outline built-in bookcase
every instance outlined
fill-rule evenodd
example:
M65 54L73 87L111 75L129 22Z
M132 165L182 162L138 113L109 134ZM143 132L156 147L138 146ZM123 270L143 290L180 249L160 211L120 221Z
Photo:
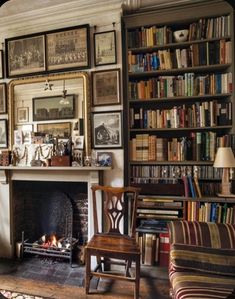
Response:
M139 227L146 219L159 221L171 219L199 220L199 208L201 213L205 206L221 213L227 208L233 208L233 200L223 209L225 199L220 198L221 208L218 203L213 205L211 200L216 198L222 174L221 170L212 168L218 146L231 146L235 151L234 118L234 22L233 10L226 1L216 0L177 6L161 8L155 11L123 16L123 40L125 47L123 58L124 72L124 108L126 112L124 117L125 137L125 184L141 187L141 196L149 200L140 199L137 219ZM188 35L185 41L176 41L174 32L179 30L188 30ZM191 204L192 199L200 197L200 201L206 197L209 202L196 205ZM172 204L169 209L166 204L160 203L163 196L171 197ZM229 209L230 216L226 219L221 216L222 221L234 222L234 211ZM207 216L201 221L216 221L216 216ZM151 196L152 201L147 197Z

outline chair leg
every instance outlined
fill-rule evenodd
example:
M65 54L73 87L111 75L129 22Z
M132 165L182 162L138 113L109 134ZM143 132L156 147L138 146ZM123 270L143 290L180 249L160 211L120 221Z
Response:
M135 264L135 286L134 295L134 299L139 299L139 295L140 281L140 257L136 259Z
M131 267L132 261L131 260L127 260L126 263L125 272L125 276L130 277L131 275L130 276L130 271L129 271Z
M91 275L91 258L90 254L87 249L86 254L86 256L85 261L86 259L85 270L85 293L88 294L89 292L90 283Z

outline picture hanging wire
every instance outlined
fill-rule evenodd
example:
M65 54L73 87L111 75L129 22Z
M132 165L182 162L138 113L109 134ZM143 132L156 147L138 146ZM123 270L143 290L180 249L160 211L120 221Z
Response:
M65 80L63 80L63 86L62 95L62 99L60 100L60 104L66 105L70 103L69 102L67 98L67 90L65 88Z

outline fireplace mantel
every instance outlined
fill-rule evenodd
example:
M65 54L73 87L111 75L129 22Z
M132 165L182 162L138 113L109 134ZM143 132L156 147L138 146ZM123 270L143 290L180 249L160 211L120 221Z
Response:
M0 166L0 183L6 184L11 180L22 180L33 181L37 180L42 181L50 181L54 180L59 181L86 181L89 176L91 179L93 176L96 182L93 183L97 183L97 176L99 176L99 183L101 183L102 171L106 171L111 169L111 167L31 167L27 166L23 167L13 166Z
M6 257L10 258L14 256L14 248L15 244L12 244L12 208L11 210L12 202L12 191L11 189L13 185L11 182L16 181L42 181L51 182L55 181L66 182L87 182L88 198L88 237L89 239L93 234L92 199L91 185L96 184L103 184L103 171L111 170L111 167L33 167L1 166L0 169L0 225L1 226L0 233L1 246L0 249L0 257ZM97 206L99 213L99 221L102 222L102 213L101 204Z

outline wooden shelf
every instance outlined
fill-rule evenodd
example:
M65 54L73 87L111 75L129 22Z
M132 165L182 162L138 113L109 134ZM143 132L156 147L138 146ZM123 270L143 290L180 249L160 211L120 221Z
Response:
M187 72L192 72L196 73L205 72L213 72L227 69L232 66L229 62L228 64L222 64L205 66L191 67L175 69L164 70L160 70L139 72L131 72L128 74L130 78L134 78L151 77L162 75L168 75L183 74Z
M208 42L218 41L222 39L228 41L226 40L230 40L231 38L230 36L226 36L222 38L212 38L208 39L194 40L177 43L168 43L163 45L159 45L147 47L129 48L128 49L128 50L133 52L134 53L150 53L158 50L167 49L171 49L187 47L191 45L192 44L198 44Z

